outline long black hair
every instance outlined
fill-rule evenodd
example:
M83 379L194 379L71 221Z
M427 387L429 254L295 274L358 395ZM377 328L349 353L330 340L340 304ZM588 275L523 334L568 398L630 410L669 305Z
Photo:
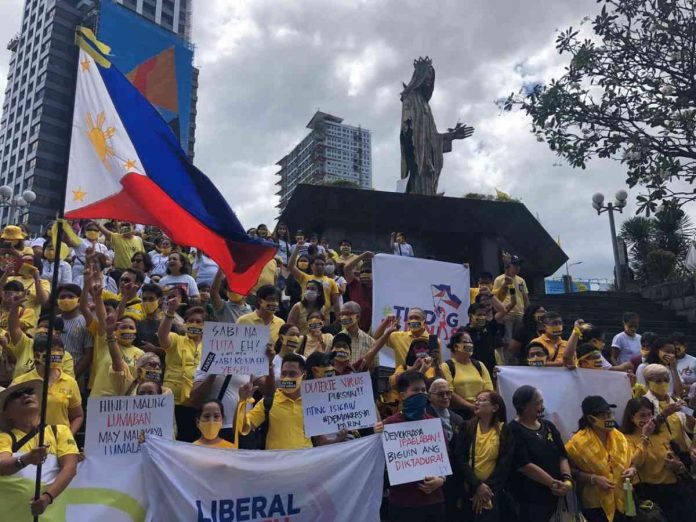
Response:
M654 416L655 411L653 403L648 399L644 397L633 398L628 401L625 408L621 426L622 433L629 435L634 433L638 428L633 422L633 418L638 411L642 408L646 408L650 411L652 416ZM658 425L655 430L656 434L661 427L662 426Z
M664 366L664 364L659 357L659 350L663 347L668 344L673 344L672 340L666 337L656 337L652 342L649 347L650 351L647 357L646 356L645 364L660 364Z

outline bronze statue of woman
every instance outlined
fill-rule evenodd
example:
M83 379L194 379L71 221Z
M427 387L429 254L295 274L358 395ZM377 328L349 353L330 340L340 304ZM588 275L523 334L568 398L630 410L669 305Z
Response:
M401 179L408 179L406 192L427 195L436 195L439 177L443 164L443 154L452 150L452 140L468 138L473 134L474 129L458 123L446 133L439 134L429 104L434 89L435 71L430 57L414 59L414 73L408 85L404 84L404 89L401 94L402 114L400 138L401 148Z

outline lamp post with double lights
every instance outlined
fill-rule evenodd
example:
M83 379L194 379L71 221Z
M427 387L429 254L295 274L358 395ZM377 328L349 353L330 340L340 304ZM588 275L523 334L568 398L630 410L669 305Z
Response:
M627 204L628 193L624 190L618 190L615 195L615 201L604 204L605 196L601 193L597 193L592 196L592 205L599 215L604 212L608 213L610 225L611 236L615 267L615 271L616 287L618 291L622 291L624 286L623 277L620 265L619 256L619 251L615 227L614 212L622 213Z
M26 190L20 195L15 196L13 190L10 186L4 185L0 187L0 208L9 208L13 210L10 217L14 223L18 223L21 216L28 212L29 205L35 201L37 196L32 190Z

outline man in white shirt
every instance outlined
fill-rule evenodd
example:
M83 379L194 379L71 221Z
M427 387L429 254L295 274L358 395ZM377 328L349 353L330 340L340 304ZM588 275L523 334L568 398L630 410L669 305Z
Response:
M634 312L625 312L622 319L624 330L615 336L612 341L611 352L612 363L616 365L629 362L631 358L640 354L641 342L641 336L636 332L639 327L640 319L638 314Z

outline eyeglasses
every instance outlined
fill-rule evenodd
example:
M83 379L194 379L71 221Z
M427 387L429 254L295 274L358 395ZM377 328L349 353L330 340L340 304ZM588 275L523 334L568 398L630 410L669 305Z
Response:
M25 387L17 390L13 392L8 396L8 400L14 400L20 398L25 395L26 395L30 396L35 395L35 390L31 387Z
M443 398L448 397L452 397L453 393L452 391L443 391L445 392L440 392L434 393L436 392L430 393L433 395L437 397Z

